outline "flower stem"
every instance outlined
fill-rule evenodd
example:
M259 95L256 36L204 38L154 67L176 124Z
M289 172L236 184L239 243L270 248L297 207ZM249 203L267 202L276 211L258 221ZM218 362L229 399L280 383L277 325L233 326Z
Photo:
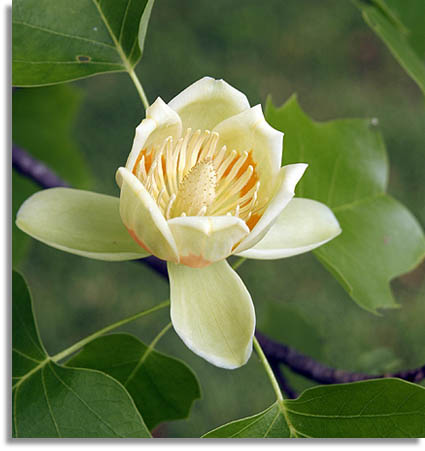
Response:
M145 110L149 107L149 102L146 95L142 85L134 70L135 69L129 68L128 71L129 75L133 82L136 88L143 103Z
M171 328L172 324L170 321L156 336L149 345L142 357L129 375L124 383L124 386L128 386L127 385L133 378L137 373L141 366L143 365L147 358L154 349L156 345L158 342L167 331Z
M256 337L254 335L253 341L254 347L258 355L260 360L263 365L268 376L274 391L276 395L277 403L282 414L288 426L291 438L294 437L298 437L297 432L290 419L284 399L277 380L271 367Z
M95 339L104 334L123 325L142 317L161 309L169 305L171 301L167 300L152 308L135 314L129 317L123 319L103 328L81 340L76 343L68 348L51 357L51 361L57 362L67 357L80 349ZM165 333L164 329L161 333Z
M254 347L257 353L260 360L263 365L268 376L279 403L283 402L283 397L278 382L268 361L258 341L254 335L253 341Z

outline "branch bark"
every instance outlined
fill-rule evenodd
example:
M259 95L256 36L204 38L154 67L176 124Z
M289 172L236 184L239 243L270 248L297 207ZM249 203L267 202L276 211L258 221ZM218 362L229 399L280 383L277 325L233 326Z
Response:
M364 380L393 377L416 383L425 378L425 365L414 369L400 371L393 373L388 373L373 375L362 373L350 372L334 368L328 367L286 345L274 341L264 335L256 330L256 336L266 356L272 360L286 365L293 371L299 374L322 384L329 384L353 382Z
M69 187L70 185L61 178L43 163L33 157L27 152L18 146L12 145L12 164L14 169L21 174L29 178L43 188L62 187Z
M328 367L286 345L274 341L256 330L256 336L278 380L282 390L291 398L298 396L288 384L279 367L280 364L285 364L293 371L310 379L323 384L333 384L388 377L393 377L416 383L425 379L425 365L418 368L392 373L387 373L378 375L350 372ZM28 154L25 150L13 145L12 150L12 160L13 168L36 183L42 188L63 187L69 187L68 183L63 180L53 171L44 164ZM168 274L165 262L153 256L151 256L137 261L148 266L168 280Z

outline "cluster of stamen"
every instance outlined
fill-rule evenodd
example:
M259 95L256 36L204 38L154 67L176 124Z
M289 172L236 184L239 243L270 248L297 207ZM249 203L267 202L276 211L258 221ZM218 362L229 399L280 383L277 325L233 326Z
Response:
M251 229L262 215L267 199L259 200L260 181L256 169L256 164L252 157L252 151L229 149L224 145L218 148L219 135L215 132L187 129L184 135L177 140L170 136L160 144L141 150L134 166L133 173L144 185L167 219L180 216L211 216L232 215L243 219Z

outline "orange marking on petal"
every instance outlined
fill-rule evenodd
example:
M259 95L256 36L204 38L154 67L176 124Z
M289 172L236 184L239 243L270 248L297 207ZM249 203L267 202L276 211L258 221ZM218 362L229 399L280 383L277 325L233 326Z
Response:
M166 160L164 155L161 155L161 158L162 168L164 176L167 174L166 167Z
M222 178L228 177L227 176L230 172L232 168L237 161L239 159L240 155L237 155L232 161L223 173Z
M136 175L138 167L143 156L145 157L145 170L147 174L153 162L153 156L154 156L152 151L148 152L146 148L143 148L140 152L136 160L132 173Z
M148 173L151 167L153 161L154 153L154 152L150 151L152 152L146 153L145 154L145 165L146 173Z
M248 153L248 156L236 175L236 178L238 178L242 176L246 171L250 165L253 167L255 173L256 166L257 164L254 160L252 156L253 151L251 149Z
M254 160L252 156L253 151L252 150L248 152L248 157L244 164L241 168L237 175L237 177L239 177L247 170L248 166L252 166L254 170L252 175L240 192L240 197L243 197L249 190L255 186L259 179L256 169L257 164Z
M262 215L257 214L253 214L249 220L245 222L247 223L246 224L250 230L252 230L258 222L260 219Z
M143 155L146 151L146 149L142 149L139 153L138 157L137 158L132 171L133 175L136 175L138 166Z
M148 246L141 241L137 236L135 232L132 230L127 228L127 229L129 233L136 242L139 245L144 249L151 254L152 254L152 252L148 247Z
M190 254L186 256L180 256L180 263L193 268L202 268L207 266L212 263L201 256L196 255L192 254Z

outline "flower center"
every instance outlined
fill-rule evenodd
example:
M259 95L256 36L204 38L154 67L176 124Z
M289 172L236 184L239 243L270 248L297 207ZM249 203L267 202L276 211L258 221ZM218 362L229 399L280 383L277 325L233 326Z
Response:
M217 175L212 159L208 159L197 162L184 177L179 186L174 205L173 206L171 216L175 217L184 214L188 216L197 216L204 215L215 199L216 195Z
M132 171L135 176L142 182L167 219L179 216L211 216L232 215L243 219L251 230L262 215L268 199L259 199L260 182L256 169L256 164L252 157L252 150L241 151L227 148L226 144L218 148L219 135L215 132L187 129L183 137L176 140L170 136L161 143L141 150Z

